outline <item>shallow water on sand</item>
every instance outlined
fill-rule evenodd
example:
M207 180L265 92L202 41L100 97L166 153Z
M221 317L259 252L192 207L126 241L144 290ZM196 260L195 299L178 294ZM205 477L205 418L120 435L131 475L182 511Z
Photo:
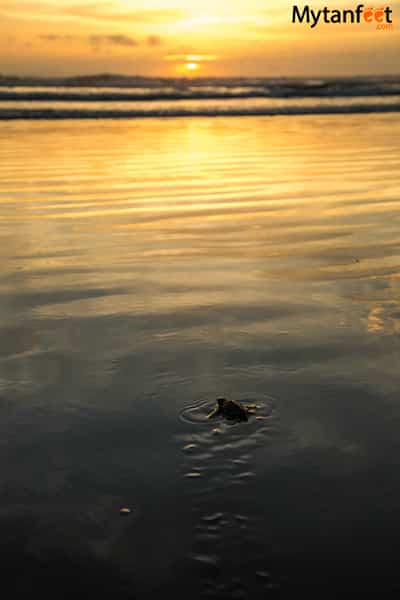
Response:
M0 551L5 572L21 596L37 587L44 597L69 597L78 588L94 597L147 598L173 593L187 597L260 598L305 590L327 599L351 588L397 589L397 558L400 547L399 403L400 297L400 118L390 115L75 122L5 123L0 129L0 463ZM260 406L247 423L233 424L204 417L219 395ZM131 507L130 515L121 518L120 507Z

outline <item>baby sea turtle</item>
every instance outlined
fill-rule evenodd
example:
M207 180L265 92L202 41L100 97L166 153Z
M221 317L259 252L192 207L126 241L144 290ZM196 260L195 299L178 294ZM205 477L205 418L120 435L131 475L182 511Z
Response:
M217 405L213 411L208 415L208 418L212 418L216 416L220 415L224 417L229 420L248 421L248 415L254 412L248 408L237 402L232 400L228 400L224 398L217 398Z

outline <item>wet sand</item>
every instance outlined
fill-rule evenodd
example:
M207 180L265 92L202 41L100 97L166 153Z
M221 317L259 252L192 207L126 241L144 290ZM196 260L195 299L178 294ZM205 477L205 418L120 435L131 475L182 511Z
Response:
M400 119L394 114L369 115L101 121L3 123L0 134L0 457L2 478L0 484L1 560L15 598L37 589L44 598L69 597L77 590L96 597L133 598L187 597L248 598L311 596L330 599L372 590L387 595L398 593L398 558L400 525L399 422L400 242ZM238 425L204 418L219 395L260 405L258 417ZM132 509L125 517L119 513L123 506Z

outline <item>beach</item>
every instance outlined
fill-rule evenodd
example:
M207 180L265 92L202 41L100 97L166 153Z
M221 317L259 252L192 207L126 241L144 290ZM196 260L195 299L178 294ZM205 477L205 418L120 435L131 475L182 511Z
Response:
M2 122L0 132L0 431L1 455L0 516L3 533L0 550L5 572L21 594L40 588L43 597L70 597L77 585L93 597L158 598L171 594L201 598L264 598L307 593L309 597L336 598L348 590L397 592L400 515L398 359L400 346L400 117L394 112L370 114L278 114L274 116L190 116L137 119L16 120ZM219 396L260 404L260 418L234 425L202 418ZM122 518L121 506L132 510Z

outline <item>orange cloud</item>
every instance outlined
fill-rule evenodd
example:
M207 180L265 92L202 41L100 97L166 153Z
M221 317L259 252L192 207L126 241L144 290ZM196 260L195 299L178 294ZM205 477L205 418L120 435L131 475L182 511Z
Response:
M207 54L172 54L170 55L166 55L164 58L165 61L170 61L174 62L176 61L199 62L210 62L218 60L219 57L217 55Z
M80 36L68 34L40 34L38 39L48 42L56 42L87 41L92 45L96 47L103 45L107 45L131 47L139 46L141 42L135 38L122 34L94 34L87 36ZM151 35L142 41L153 48L162 44L162 38L155 35Z
M75 36L68 34L40 34L39 38L45 41L51 42L66 41L71 41L77 38Z
M160 37L156 35L149 35L147 39L147 44L150 46L157 46L161 45L162 41L161 37Z
M93 35L89 36L89 42L95 46L107 45L122 46L133 47L138 45L138 41L131 37L126 35L118 34L113 34L109 35Z

